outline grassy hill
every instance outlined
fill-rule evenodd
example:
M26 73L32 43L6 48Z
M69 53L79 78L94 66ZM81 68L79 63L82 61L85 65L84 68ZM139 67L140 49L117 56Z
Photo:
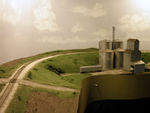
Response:
M89 52L87 53L81 53L77 54L65 55L60 56L50 59L44 61L38 64L27 74L26 79L36 82L52 85L69 87L74 88L80 88L80 84L82 79L86 77L90 76L90 74L81 74L79 73L80 69L80 66L95 65L97 65L99 61L98 60L98 52Z
M82 49L66 50L60 50L49 52L47 52L33 56L32 56L25 58L18 59L4 64L2 65L0 65L0 78L5 78L9 77L14 73L16 69L20 67L22 65L28 62L31 62L44 57L55 55L66 53L81 52L89 52L98 51L98 49L94 48L90 48L86 49Z

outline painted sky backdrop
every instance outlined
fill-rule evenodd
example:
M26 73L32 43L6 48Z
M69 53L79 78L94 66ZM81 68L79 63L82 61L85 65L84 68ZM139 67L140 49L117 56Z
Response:
M150 0L0 0L0 52L1 50L0 59L0 64L10 60L27 56L35 55L36 54L47 51L64 49L81 48L98 47L98 41L104 39L111 39L112 31L112 26L116 26L116 38L124 41L129 38L138 38L141 42L141 49L150 49L150 12Z

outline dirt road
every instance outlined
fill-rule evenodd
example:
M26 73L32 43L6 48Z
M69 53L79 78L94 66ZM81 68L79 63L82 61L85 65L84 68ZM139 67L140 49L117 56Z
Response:
M39 83L33 82L26 80L19 80L18 83L24 85L28 86L35 87L43 88L52 90L65 91L78 92L80 91L75 89L64 87L54 86L41 84Z

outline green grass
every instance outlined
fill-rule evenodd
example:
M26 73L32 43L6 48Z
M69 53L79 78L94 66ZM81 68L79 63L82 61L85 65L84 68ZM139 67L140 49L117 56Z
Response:
M89 74L74 74L70 76L66 76L62 77L62 79L69 82L73 84L76 84L78 87L79 89L81 86L81 82L83 79L88 77L92 75Z
M50 90L38 88L34 88L25 86L20 86L15 95L13 99L8 107L6 111L6 113L24 113L26 109L26 103L29 98L29 95L33 92L46 92L57 96L61 98L72 98L76 96L78 94L75 92L63 92Z
M31 81L40 83L49 85L58 86L62 86L71 88L80 89L80 84L83 78L85 78L91 76L91 74L75 74L64 77L58 75L54 73L43 68L44 69L39 69L41 70L37 72L33 71L28 72L31 73L31 77L26 79L30 80L31 80Z
M147 63L150 62L150 53L142 53L142 60Z
M94 48L90 48L86 49L81 49L67 50L60 50L49 52L44 53L29 57L26 58L15 64L11 66L8 66L0 65L0 78L7 78L11 76L16 70L18 68L25 63L34 61L35 60L45 57L54 55L67 53L80 52L89 52L98 51L98 49Z
M63 70L63 72L68 73L79 73L80 67L82 66L95 65L99 63L99 59L98 52L93 52L95 53L84 53L69 55L60 56L55 58L51 59L48 60L43 62L45 66L51 65L56 68ZM40 63L39 65L41 65Z
M0 69L0 78L6 78L12 75L12 73L14 73L16 69L20 66L22 65L17 64L19 65L11 66L2 66L1 64Z
M80 84L83 78L85 78L91 75L92 74L79 74L78 75L80 66L90 65L94 65L98 64L98 52L93 52L89 53L82 53L78 54L66 55L61 56L50 59L49 59L38 64L28 73L27 74L26 79L36 82L50 85L59 86L63 86L78 89L80 89ZM47 65L52 65L53 67L58 68L62 70L66 73L71 73L72 75L64 77L60 76L54 72L53 72L47 68L49 66ZM78 74L74 74L75 73L76 73Z

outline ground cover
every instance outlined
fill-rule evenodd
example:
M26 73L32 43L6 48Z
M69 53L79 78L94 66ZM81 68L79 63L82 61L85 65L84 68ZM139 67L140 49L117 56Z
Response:
M54 55L61 54L76 52L89 52L98 51L98 49L94 48L90 48L86 49L82 49L66 50L56 50L58 51L47 52L33 56L27 57L28 58L23 58L15 60L12 61L4 64L0 65L0 78L6 78L11 76L13 72L14 73L15 72L17 68L24 64L28 62L31 62L41 58Z
M49 97L49 95L53 96L52 95L60 99L60 100L65 99L63 100L67 99L71 99L77 96L78 94L75 92L68 92L58 91L43 89L39 88L35 88L24 86L19 86L19 87L13 99L8 107L8 110L7 108L6 113L25 113L26 109L27 106L30 99L30 95L32 95L32 93L40 95L38 94L42 93L46 94L45 96L45 100L46 102L46 97ZM40 98L44 97L42 95L39 99L40 101ZM51 104L53 103L51 100ZM42 106L42 103L41 104Z
M59 56L51 59L46 60L38 64L28 73L27 74L26 79L36 82L46 84L58 86L63 86L78 89L80 89L80 84L82 80L83 79L87 77L91 76L91 74L80 74L79 72L80 70L80 66L95 65L99 64L98 63L98 52L88 52L90 53L85 53L75 54ZM54 69L58 71L58 70L64 73L62 74L64 75L69 73L71 75L67 76L63 76L61 74L63 73L55 72L54 71L54 70L49 69L50 65Z
M150 53L142 53L142 60L147 63L150 62Z

